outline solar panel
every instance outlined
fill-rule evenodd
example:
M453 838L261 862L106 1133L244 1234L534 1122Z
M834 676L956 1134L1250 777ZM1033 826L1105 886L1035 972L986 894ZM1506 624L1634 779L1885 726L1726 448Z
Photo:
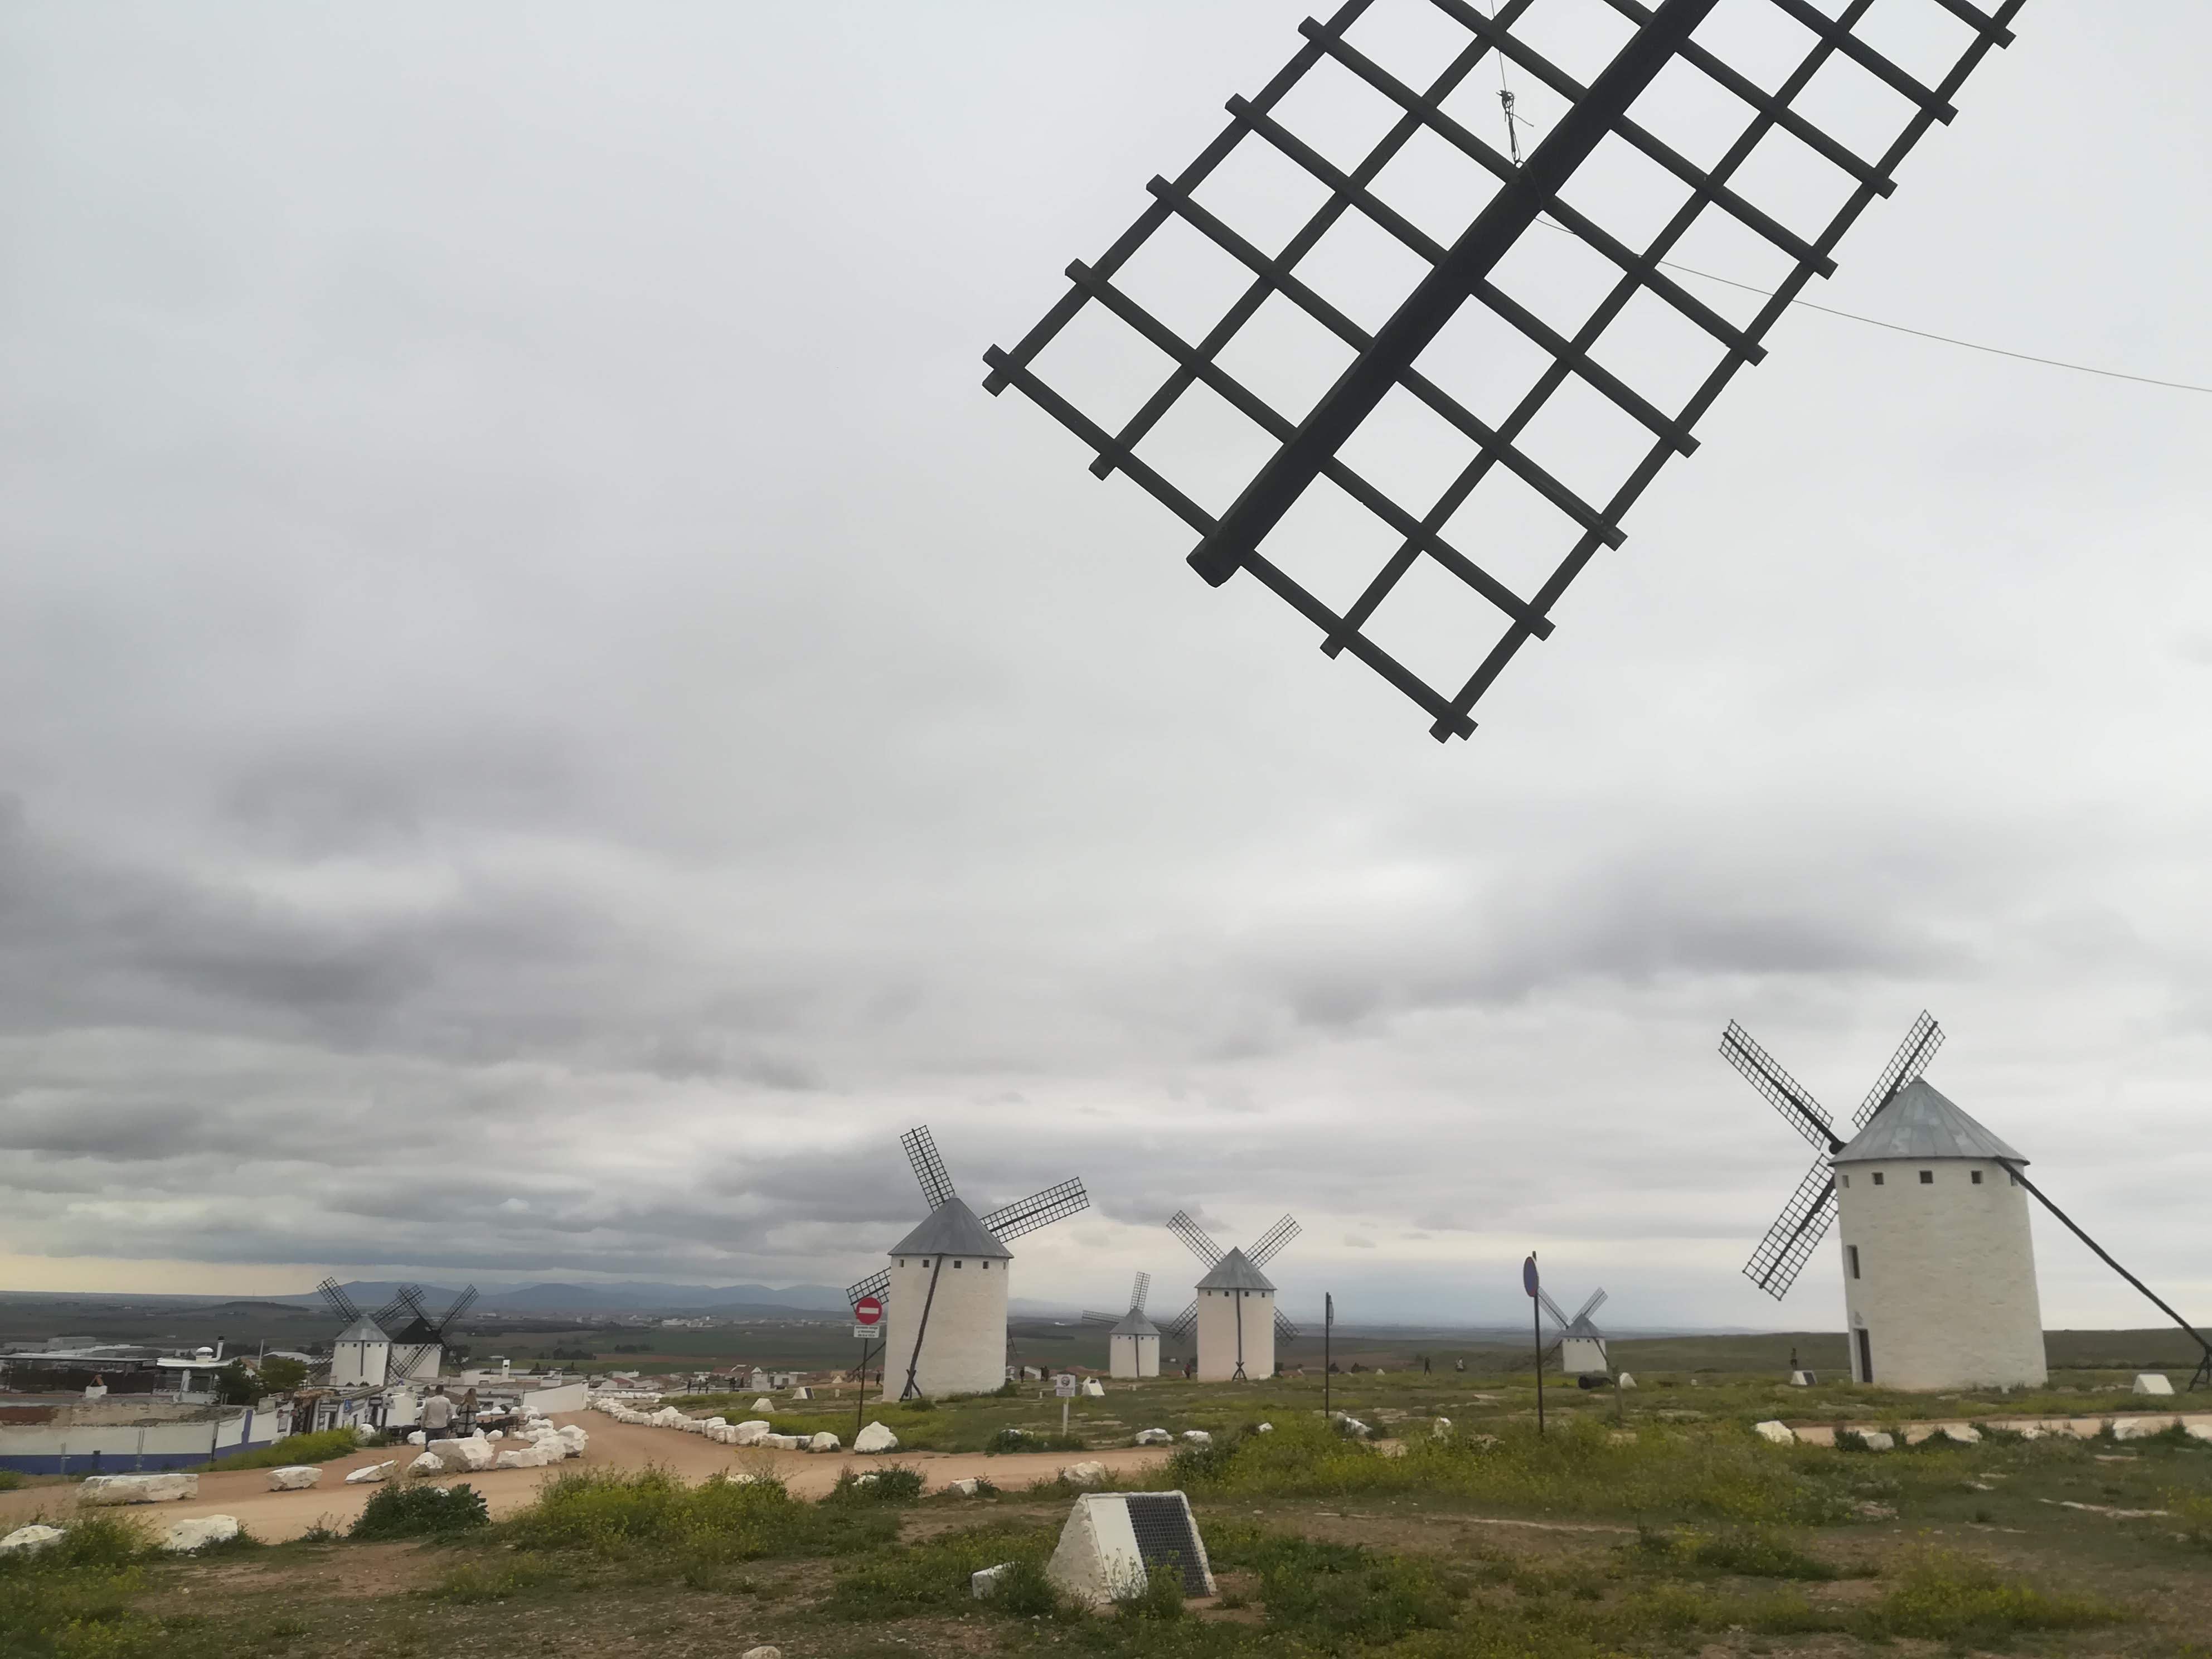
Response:
M1695 450L1693 427L1809 280L1834 272L1834 247L1930 126L1953 118L1952 97L1991 47L2008 44L2018 0L1986 13L1964 0L1889 0L1884 20L1910 6L1954 32L1917 76L1875 46L1865 23L1875 0L1847 0L1833 18L1807 0L1606 0L1626 38L1585 82L1534 43L1553 9L1542 0L1504 0L1494 20L1466 0L1418 0L1442 41L1409 57L1367 37L1376 0L1347 0L1259 94L1229 100L1230 125L1177 178L1150 180L1151 205L1098 260L1068 266L1069 290L1012 349L989 349L987 390L1018 389L1091 449L1095 476L1126 475L1200 538L1188 562L1212 586L1247 571L1318 630L1326 655L1352 654L1423 709L1438 741L1472 734L1471 709L1524 643L1552 635L1552 610L1597 550L1622 544L1621 520L1671 457ZM1466 104L1477 70L1503 64L1563 109L1523 163L1475 134ZM1708 235L1728 235L1761 259L1773 292L1747 317L1698 297L1664 267ZM1287 236L1218 185L1236 166L1273 167L1320 200ZM1285 391L1273 330L1304 331L1348 362L1323 386ZM1353 90L1383 111L1377 136L1352 145L1300 100ZM1053 362L1094 328L1114 386L1151 386L1141 400L1074 385ZM1146 302L1146 262L1204 258L1226 274L1208 301L1188 285ZM1446 211L1404 182L1417 158L1444 158L1474 181ZM1783 152L1818 181L1777 203L1765 184ZM1723 137L1679 118L1682 96L1722 110ZM1554 275L1570 256L1591 279L1577 292ZM1678 341L1662 355L1687 371L1659 373L1650 347L1662 335ZM1641 167L1636 189L1604 187L1621 167ZM1421 479L1400 465L1418 453L1435 464Z
M1139 1553L1147 1573L1170 1571L1178 1575L1185 1596L1203 1597L1215 1593L1210 1566L1185 1495L1180 1492L1165 1493L1131 1493L1124 1498Z

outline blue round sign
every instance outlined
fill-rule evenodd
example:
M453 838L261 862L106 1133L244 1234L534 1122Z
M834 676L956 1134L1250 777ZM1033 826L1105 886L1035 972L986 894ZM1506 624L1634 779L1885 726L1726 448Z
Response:
M1533 1299L1539 1294L1539 1277L1535 1257L1533 1253L1523 1261L1522 1278L1525 1293Z

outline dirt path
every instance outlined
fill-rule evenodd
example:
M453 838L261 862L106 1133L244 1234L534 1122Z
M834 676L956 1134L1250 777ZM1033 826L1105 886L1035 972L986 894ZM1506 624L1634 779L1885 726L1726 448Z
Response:
M556 1424L580 1423L590 1435L587 1451L563 1468L634 1469L658 1464L695 1483L717 1474L775 1470L797 1496L818 1497L832 1488L841 1470L894 1462L920 1468L931 1491L963 1478L982 1477L1009 1489L1050 1478L1061 1468L1079 1461L1098 1461L1116 1475L1158 1466L1168 1455L1163 1448L1123 1448L1084 1453L985 1455L917 1452L893 1454L889 1460L724 1447L689 1433L620 1424L600 1413L556 1416ZM118 1511L163 1526L178 1520L220 1514L231 1515L258 1538L272 1543L299 1536L319 1522L341 1530L357 1516L377 1486L343 1485L349 1471L398 1457L404 1468L416 1449L403 1446L356 1453L326 1463L319 1486L298 1492L270 1492L265 1470L203 1474L195 1500L127 1507ZM44 1486L0 1494L0 1533L43 1516L64 1522L76 1510L74 1486ZM495 1518L514 1512L532 1501L548 1470L489 1471L446 1479L466 1480L483 1493Z

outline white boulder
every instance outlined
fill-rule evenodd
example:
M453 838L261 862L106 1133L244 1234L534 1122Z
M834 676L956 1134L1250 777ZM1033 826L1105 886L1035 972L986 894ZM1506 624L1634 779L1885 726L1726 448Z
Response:
M1274 1425L1268 1422L1263 1422L1257 1425L1255 1431L1260 1433L1271 1433L1274 1431Z
M2132 1385L2132 1392L2138 1395L2172 1396L2174 1391L2170 1378L2160 1373L2143 1373L2135 1376Z
M1983 1437L1979 1430L1970 1425L1954 1424L1942 1426L1939 1431L1944 1437L1956 1443L1966 1444L1978 1444Z
M1779 1420L1768 1420L1753 1425L1753 1431L1770 1443L1783 1445L1795 1444L1796 1437L1793 1431Z
M518 1469L545 1467L549 1458L544 1452L534 1447L502 1449L496 1454L493 1467L496 1469Z
M1171 1443L1173 1437L1169 1431L1161 1428L1149 1428L1139 1431L1134 1437L1134 1443L1139 1445L1164 1444Z
M839 1451L842 1443L839 1437L833 1432L821 1431L813 1435L807 1443L807 1449L816 1453L825 1453Z
M344 1477L345 1484L369 1484L386 1480L397 1465L397 1459L366 1466L351 1471Z
M33 1551L61 1540L65 1534L62 1528L34 1523L20 1528L0 1539L0 1554Z
M950 1482L947 1490L957 1495L967 1497L977 1497L980 1488L979 1480L974 1478L965 1478Z
M1364 1439L1371 1434L1370 1426L1359 1420L1346 1414L1338 1413L1336 1420L1340 1431L1350 1437Z
M740 1656L740 1659L783 1659L781 1650L772 1644L761 1644L747 1650Z
M2127 1440L2149 1437L2164 1433L2172 1425L2172 1419L2156 1418L2139 1418L2115 1420L2113 1425L2114 1439Z
M426 1445L428 1442L427 1432L418 1430L409 1434L406 1437L406 1443L413 1446L421 1447Z
M759 1444L772 1431L772 1425L769 1422L755 1419L737 1425L732 1431L732 1443L740 1446L751 1446Z
M198 1496L198 1476L189 1474L165 1473L89 1476L78 1489L79 1504L105 1505L153 1503L188 1499Z
M1184 1431L1181 1437L1186 1442L1196 1445L1210 1445L1212 1439L1211 1432L1202 1430Z
M1861 1447L1869 1451L1887 1452L1893 1449L1895 1443L1893 1436L1887 1432L1876 1431L1858 1431L1856 1437Z
M240 1524L234 1517L224 1514L178 1521L168 1528L160 1546L163 1550L173 1552L190 1552L235 1539L240 1534Z
M1434 1421L1431 1432L1433 1437L1440 1438L1448 1437L1452 1431L1452 1423L1449 1418L1438 1417Z
M1070 1485L1084 1488L1103 1485L1107 1478L1107 1472L1103 1462L1085 1461L1061 1468L1059 1472L1060 1479Z
M1622 1389L1632 1389L1638 1386L1632 1374L1624 1371L1618 1374L1616 1380L1616 1388Z
M971 1595L975 1599L988 1599L997 1593L1006 1577L1012 1572L1015 1564L1010 1562L1001 1564L971 1573Z
M588 1444L588 1434L580 1425L571 1424L556 1430L556 1437L566 1444L568 1455L581 1455Z
M298 1465L276 1468L269 1471L269 1486L271 1491L289 1491L311 1488L319 1485L324 1471L319 1466Z
M408 1465L408 1474L417 1476L445 1473L445 1463L434 1453L426 1450L413 1459Z
M854 1452L865 1454L896 1451L899 1443L896 1435L879 1422L872 1422L857 1434L853 1443Z
M496 1455L489 1443L479 1435L432 1442L427 1451L437 1457L445 1468L457 1472L478 1472L493 1468Z

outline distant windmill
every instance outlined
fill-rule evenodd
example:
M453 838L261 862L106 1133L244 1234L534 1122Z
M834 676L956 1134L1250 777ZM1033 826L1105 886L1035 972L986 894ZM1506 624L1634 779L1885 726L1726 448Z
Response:
M1086 1209L1090 1202L1079 1178L1062 1182L979 1217L958 1196L927 1125L900 1137L930 1210L927 1218L889 1251L892 1266L848 1287L849 1304L872 1296L884 1302L884 1380L898 1400L991 1391L1004 1381L1007 1337L1007 1242Z
M1608 1297L1602 1287L1594 1291L1576 1314L1568 1316L1547 1290L1540 1286L1538 1294L1544 1310L1559 1328L1560 1336L1554 1346L1564 1373L1574 1376L1608 1374L1609 1367L1604 1335L1594 1323L1592 1316Z
M374 1320L364 1314L333 1278L325 1277L316 1288L341 1326L334 1342L331 1380L333 1388L381 1387L390 1379L392 1349L381 1317Z
M1127 1310L1123 1315L1085 1311L1082 1320L1087 1326L1109 1325L1109 1374L1117 1378L1156 1377L1159 1373L1159 1328L1145 1313L1152 1276L1141 1270L1136 1273Z
M1920 1077L1944 1039L1938 1024L1923 1011L1853 1116L1854 1136L1845 1141L1823 1108L1734 1021L1723 1035L1722 1053L1816 1150L1816 1159L1743 1271L1778 1301L1787 1291L1832 1221L1840 1218L1852 1378L1904 1390L2039 1385L2048 1379L2026 1194L2031 1195L2192 1337L2204 1354L2191 1387L2212 1382L2212 1344L2113 1258L2027 1179L2025 1158Z
M479 1292L472 1284L464 1289L441 1315L432 1316L423 1304L419 1285L400 1285L394 1296L410 1318L392 1337L392 1376L397 1381L434 1378L439 1373L446 1350L453 1346L449 1335L459 1316L478 1299Z
M1199 1381L1262 1380L1275 1374L1275 1340L1295 1340L1299 1330L1274 1306L1275 1285L1259 1270L1300 1234L1301 1224L1286 1213L1248 1249L1233 1248L1224 1252L1181 1210L1166 1224L1210 1269L1198 1282L1196 1300L1165 1328L1182 1338L1196 1333Z

